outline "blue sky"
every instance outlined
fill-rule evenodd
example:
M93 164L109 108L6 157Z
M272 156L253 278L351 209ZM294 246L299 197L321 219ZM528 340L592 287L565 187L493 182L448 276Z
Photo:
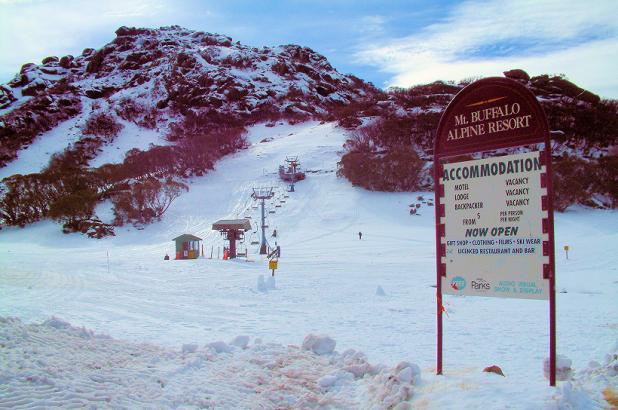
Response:
M94 1L65 0L0 0L0 84L10 80L24 62L37 62L49 55L80 54L85 47L99 48L114 39L114 30L120 26L158 27L177 24L191 29L224 34L247 45L259 46L297 43L309 47L326 56L340 72L354 74L382 88L393 86L408 86L439 80L460 80L465 78L498 75L510 68L523 68L531 74L564 74L575 83L607 98L618 98L618 2L602 0L592 2L561 0L478 0L460 1L390 0L374 1L302 0L276 1L120 0Z

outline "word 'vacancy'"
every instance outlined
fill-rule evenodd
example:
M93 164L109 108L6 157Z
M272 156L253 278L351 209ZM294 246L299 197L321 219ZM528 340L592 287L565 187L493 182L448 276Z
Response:
M471 111L469 119L465 114L455 115L455 128L450 130L446 141L455 140L507 131L529 127L530 123L531 114L518 116L521 110L520 103L513 103L500 106L495 106L472 112Z

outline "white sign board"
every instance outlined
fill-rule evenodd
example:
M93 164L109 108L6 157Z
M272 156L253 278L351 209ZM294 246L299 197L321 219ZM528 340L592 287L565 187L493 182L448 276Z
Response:
M548 257L543 255L543 242L548 240L548 235L543 233L543 220L549 213L542 210L542 196L547 195L547 190L541 187L541 175L547 171L541 163L539 151L484 159L444 164L442 177L440 181L444 188L444 197L440 202L445 204L443 223L445 227L444 241L446 253L442 260L446 267L446 280L442 280L442 292L446 294L534 299L548 299L549 291L547 281L543 279L543 265L549 263Z

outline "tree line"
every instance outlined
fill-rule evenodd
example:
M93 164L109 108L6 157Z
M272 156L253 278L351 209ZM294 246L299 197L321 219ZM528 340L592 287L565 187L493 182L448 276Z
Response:
M102 145L113 141L122 128L110 114L98 113L89 119L82 131L89 134L52 157L47 167L39 173L6 177L0 186L0 217L7 226L24 226L45 219L51 219L62 223L64 232L81 232L93 237L112 235L114 227L129 223L138 226L159 220L175 199L188 188L182 179L195 175L202 175L213 169L217 160L226 155L246 146L244 125L232 118L215 118L206 113L189 113L183 121L173 126L168 138L172 145L162 146L152 146L147 150L132 149L128 151L122 163L91 167L87 164L94 158ZM111 201L114 214L113 224L105 224L95 214L96 205L107 200Z

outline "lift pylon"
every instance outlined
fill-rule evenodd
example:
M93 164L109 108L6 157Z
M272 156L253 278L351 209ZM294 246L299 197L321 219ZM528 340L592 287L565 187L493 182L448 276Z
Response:
M265 220L265 200L270 199L274 196L273 187L262 187L260 188L253 188L253 192L252 197L256 200L260 200L261 210L261 226L262 234L260 246L260 254L267 254L267 247L265 231L266 227Z

